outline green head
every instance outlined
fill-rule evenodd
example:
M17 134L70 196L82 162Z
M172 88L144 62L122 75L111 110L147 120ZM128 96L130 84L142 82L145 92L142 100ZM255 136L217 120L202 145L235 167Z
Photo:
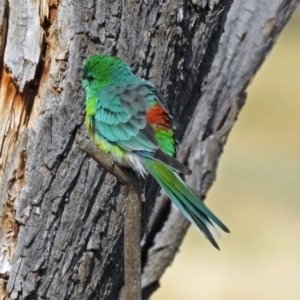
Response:
M83 69L83 85L87 94L88 95L98 93L103 87L122 82L126 77L130 77L133 75L128 65L120 59L116 57L108 56L102 54L98 54L90 57L86 62Z

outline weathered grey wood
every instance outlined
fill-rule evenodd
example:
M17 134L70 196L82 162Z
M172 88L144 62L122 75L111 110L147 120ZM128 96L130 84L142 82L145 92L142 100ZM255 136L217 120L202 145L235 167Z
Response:
M234 2L228 16L225 27L219 46L219 50L214 60L211 71L208 77L193 117L186 131L184 142L180 147L178 156L182 161L186 161L193 172L192 176L186 178L188 183L203 198L215 179L218 160L222 152L223 146L240 110L246 99L246 88L273 45L278 35L288 20L299 1L277 1L269 0L263 1L255 0L251 1L241 0ZM147 259L144 267L142 284L145 297L150 295L159 285L159 280L166 268L172 261L181 243L189 224L175 208L167 207L165 196L161 198L157 203L151 222L156 226L162 224L157 231L149 233L149 237L144 239L145 247L144 252ZM228 225L231 221L222 220ZM164 217L160 211L165 211Z
M201 185L194 186L204 195L209 184L209 176L214 176L217 159L221 151L219 133L233 124L222 125L229 109L229 99L238 99L244 93L228 93L235 82L240 82L242 71L237 77L229 71L241 65L232 66L229 60L222 73L231 75L226 94L219 98L220 89L199 100L204 84L217 48L227 12L232 1L156 1L52 0L46 1L10 0L8 9L3 9L9 2L1 1L0 6L1 49L5 44L3 65L1 63L0 108L2 119L0 125L1 151L0 164L1 187L0 192L0 207L2 220L0 246L1 297L5 298L5 286L13 299L116 299L123 284L123 226L124 222L123 201L126 195L124 186L100 167L74 144L78 130L84 135L82 125L84 96L81 85L81 74L83 62L88 55L99 52L115 54L129 62L135 72L158 85L169 104L175 123L180 124L175 134L180 140L198 103L203 110L198 130L201 142L199 164L204 160L205 169L200 173ZM144 278L145 294L150 295L164 269L171 261L188 226L175 213L169 216L170 208L167 203L160 212L161 219L152 223L156 225L144 244ZM285 14L275 13L275 27L265 31L271 44L292 11L296 1L287 2L277 0ZM143 205L143 230L149 217L157 187L152 180L148 180L145 188L147 200ZM190 161L188 152L195 152L188 136L179 154L183 161ZM257 67L266 53L266 48L257 53ZM203 152L208 148L218 154L203 156ZM160 261L163 267L158 272L154 270ZM165 247L164 258L155 254L162 254L161 247ZM246 10L247 14L254 15L251 7ZM169 244L162 243L167 236ZM249 75L257 69L251 68ZM151 269L153 277L148 276ZM242 105L239 99L238 108ZM220 82L222 89L224 81Z
M38 1L31 1L9 0L9 23L7 35L7 41L14 40L19 42L8 42L6 46L4 58L6 67L11 72L13 79L18 86L19 91L22 92L26 83L34 79L36 73L36 69L40 59L40 55L42 50L41 46L44 32L40 24L40 18L44 18L47 13L42 10L45 6Z
M0 4L0 62L2 65L4 49L6 37L7 27L7 14L8 8L7 1L2 0Z

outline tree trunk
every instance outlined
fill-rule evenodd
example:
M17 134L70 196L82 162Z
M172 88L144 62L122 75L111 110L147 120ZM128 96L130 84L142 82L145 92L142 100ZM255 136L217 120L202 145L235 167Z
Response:
M87 56L98 52L116 55L128 62L136 73L158 85L167 101L177 124L176 137L181 141L184 131L188 128L180 147L179 158L193 169L194 173L187 180L203 198L215 177L217 162L228 133L245 99L245 89L271 47L275 39L296 6L296 0L236 1L233 5L219 49L219 54L215 56L231 1L164 1L44 0L40 1L20 0L1 0L0 5L0 108L2 119L0 126L1 148L1 175L0 205L2 219L0 246L1 253L0 260L1 299L117 299L124 281L123 242L123 202L125 194L125 187L79 149L74 141L79 131L84 134L83 119L84 95L81 85L82 64ZM189 225L162 195L158 202L143 242L143 274L144 300L158 287L158 281L165 269L171 262ZM149 178L145 189L146 201L143 205L143 233L151 212L158 186Z
M246 90L250 82L274 44L278 35L299 3L298 1L281 1L240 0L234 2L227 16L225 31L220 40L218 52L215 58L210 72L204 84L200 99L197 105L191 121L188 126L177 156L181 161L185 161L193 171L193 175L186 177L186 182L203 198L215 179L218 161L229 133L246 99ZM159 281L167 266L169 266L176 254L189 226L188 222L173 205L171 206L164 195L158 199L150 220L151 227L144 238L144 264L142 280L143 291L145 295L150 295L159 285Z

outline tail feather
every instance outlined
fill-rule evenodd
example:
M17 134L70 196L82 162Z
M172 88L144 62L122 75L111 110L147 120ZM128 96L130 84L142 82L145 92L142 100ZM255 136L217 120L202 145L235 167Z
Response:
M143 157L143 162L149 173L153 176L169 197L175 204L189 221L195 225L212 244L215 248L219 249L213 235L221 237L211 221L218 225L224 232L229 232L228 228L223 224L195 194L186 184L175 171L159 162Z

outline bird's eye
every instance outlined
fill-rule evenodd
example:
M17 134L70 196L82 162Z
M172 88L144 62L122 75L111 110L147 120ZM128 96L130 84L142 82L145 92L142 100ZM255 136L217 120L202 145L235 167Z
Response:
M94 80L94 76L90 74L87 74L86 79L89 81L93 81Z
M94 80L94 76L93 75L84 73L83 75L83 79L85 80L92 81Z

